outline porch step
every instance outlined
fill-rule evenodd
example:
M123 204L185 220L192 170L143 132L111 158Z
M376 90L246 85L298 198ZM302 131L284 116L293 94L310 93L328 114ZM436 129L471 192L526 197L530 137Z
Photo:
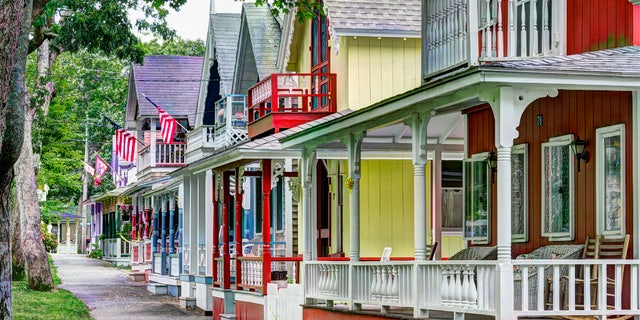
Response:
M167 289L167 285L163 284L155 283L151 283L147 285L147 290L153 294L156 295L165 295L168 293Z
M235 320L236 318L235 314L220 314L220 319L222 319Z
M142 282L146 281L146 277L145 272L133 272L129 274L129 278L133 281L136 282Z
M181 308L195 310L196 304L196 298L192 297L181 297L179 298L180 306Z

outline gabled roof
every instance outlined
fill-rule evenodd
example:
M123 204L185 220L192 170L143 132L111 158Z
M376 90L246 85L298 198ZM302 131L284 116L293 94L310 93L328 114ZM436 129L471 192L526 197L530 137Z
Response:
M617 74L624 76L640 76L640 47L633 46L619 48L562 56L548 57L544 58L490 63L482 67L482 69L503 69L557 72L579 72Z
M249 33L250 40L250 44L252 48L259 77L262 79L268 75L277 72L276 67L276 63L281 34L281 30L279 25L275 18L271 15L269 8L266 6L257 6L253 3L243 3L244 25L240 28L248 28L244 31Z
M221 92L227 94L231 94L234 73L234 69L238 44L238 38L240 30L240 14L226 13L217 13L210 16L213 30L213 44L216 54L215 58L218 60L218 68L220 75L220 80Z
M128 112L134 111L129 108L135 108L136 101L130 101L133 93L138 105L135 117L158 117L158 110L142 96L143 93L174 117L188 117L190 125L194 125L202 71L203 57L175 56L147 56L144 60L144 65L133 65L131 75L133 83L129 90L134 89L136 93L130 92ZM128 115L126 120L133 120Z
M325 11L329 20L331 34L337 36L377 36L396 37L419 38L421 35L421 0L405 0L401 1L393 0L324 0Z

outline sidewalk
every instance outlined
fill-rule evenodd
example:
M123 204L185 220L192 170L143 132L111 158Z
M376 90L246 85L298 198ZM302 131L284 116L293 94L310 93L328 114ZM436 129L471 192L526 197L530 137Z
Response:
M89 307L92 317L97 320L125 319L146 320L175 319L202 320L212 318L205 316L198 315L193 311L184 310L179 307L177 299L169 296L154 296L145 289L147 284L132 282L125 271L114 267L109 263L99 260L88 258L84 255L52 254L54 263L58 268L58 274L62 282L60 287L69 290Z

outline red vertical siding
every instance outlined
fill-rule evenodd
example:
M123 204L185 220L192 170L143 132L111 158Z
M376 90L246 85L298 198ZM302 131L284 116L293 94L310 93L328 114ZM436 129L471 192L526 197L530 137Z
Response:
M213 297L213 306L212 319L215 320L221 320L220 315L225 313L224 310L224 300L223 298Z
M630 45L640 45L640 37L638 29L640 25L640 9L634 8L628 0L568 0L567 5L567 53L572 54Z
M235 313L236 319L241 320L249 320L264 319L264 306L260 304L256 304L248 302L235 300Z
M381 316L359 314L353 313L346 311L332 311L323 309L311 308L303 308L303 319L308 320L375 320L394 319L398 319L398 316L389 317Z
M626 231L632 235L632 191L634 187L632 183L632 124L631 93L624 92L561 91L557 98L544 98L534 101L525 111L520 121L519 130L520 135L513 144L527 143L529 152L529 187L528 193L529 242L520 244L513 244L512 256L531 251L541 246L551 244L547 238L541 238L541 196L541 164L541 143L546 142L553 137L572 133L589 142L586 150L590 153L588 163L581 163L581 173L575 172L575 243L583 243L587 236L594 237L596 230L595 159L593 155L595 151L595 129L624 122L626 129ZM468 127L468 156L477 153L495 150L494 141L494 125L492 109L479 107L467 113ZM496 214L492 214L491 242L494 246L497 238L496 227ZM493 203L492 212L496 212L496 187L494 183L492 199ZM542 115L543 126L537 126L537 116ZM631 247L628 252L634 252Z

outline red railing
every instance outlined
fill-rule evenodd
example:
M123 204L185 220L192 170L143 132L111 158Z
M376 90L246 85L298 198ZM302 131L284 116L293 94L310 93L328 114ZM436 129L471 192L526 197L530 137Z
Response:
M336 89L336 74L316 74L308 73L304 74L296 73L290 74L271 74L249 89L248 96L249 106L248 118L250 124L272 113L315 112L334 112L337 110Z

